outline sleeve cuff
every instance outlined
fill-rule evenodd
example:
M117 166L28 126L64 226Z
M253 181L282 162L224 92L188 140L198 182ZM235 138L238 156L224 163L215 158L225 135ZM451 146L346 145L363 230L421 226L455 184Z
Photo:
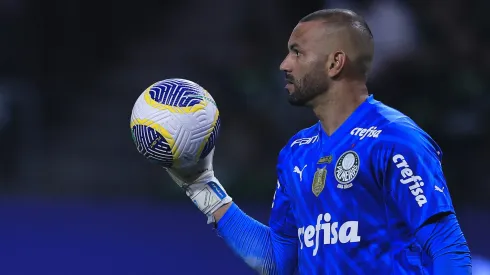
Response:
M240 209L233 201L230 207L225 213L222 218L218 221L216 225L216 229L219 235L221 235L221 234L230 220L233 219L233 218L237 212L238 211L240 211Z

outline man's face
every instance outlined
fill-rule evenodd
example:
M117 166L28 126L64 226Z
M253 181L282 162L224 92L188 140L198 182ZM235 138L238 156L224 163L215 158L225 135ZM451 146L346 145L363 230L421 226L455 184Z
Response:
M330 82L326 72L326 66L327 56L325 53L325 27L321 22L315 21L298 24L293 31L288 42L289 52L279 68L284 71L287 83L286 88L289 94L288 100L292 105L299 106L307 105L318 95L324 93L328 90Z

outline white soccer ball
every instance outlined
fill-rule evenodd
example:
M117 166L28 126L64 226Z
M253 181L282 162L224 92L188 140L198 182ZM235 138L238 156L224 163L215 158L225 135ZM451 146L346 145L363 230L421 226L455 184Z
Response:
M189 167L208 155L214 147L218 135L220 124L219 110L211 95L201 86L189 80L175 78L156 82L145 90L136 101L131 114L130 125L133 139L139 152L152 162L167 168L180 168Z

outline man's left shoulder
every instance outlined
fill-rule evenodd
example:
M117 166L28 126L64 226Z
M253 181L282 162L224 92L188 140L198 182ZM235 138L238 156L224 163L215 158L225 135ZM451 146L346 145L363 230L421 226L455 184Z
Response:
M386 148L396 148L422 152L429 152L436 153L440 156L442 153L440 147L432 137L411 119L405 116L385 124L378 128L378 131L381 131L377 140L377 145Z
M395 142L399 139L413 139L428 136L412 119L400 111L384 104L376 100L376 104L373 104L369 111L361 121L360 123L351 129L349 135L358 137L361 140L369 140L377 142Z
M429 135L411 119L407 116L393 109L384 108L381 113L379 110L373 110L368 116L368 117L359 124L352 128L349 133L352 136L356 136L360 140L371 140L377 142L396 142L399 140L415 139L428 137Z
M387 141L393 140L394 141L412 141L410 142L424 141L431 138L429 134L425 131L411 119L406 116L397 119L389 122L381 126L380 129L383 130L383 135L381 138L382 140Z

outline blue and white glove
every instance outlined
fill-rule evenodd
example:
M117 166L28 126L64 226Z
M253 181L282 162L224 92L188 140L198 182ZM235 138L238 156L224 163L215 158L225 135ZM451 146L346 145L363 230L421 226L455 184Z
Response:
M215 221L213 213L222 206L232 201L232 199L226 192L218 180L214 175L213 164L214 148L205 158L200 160L197 164L189 167L181 168L165 168L171 177L180 187L184 189L187 195L194 203L208 218L207 222L208 224L216 222Z

